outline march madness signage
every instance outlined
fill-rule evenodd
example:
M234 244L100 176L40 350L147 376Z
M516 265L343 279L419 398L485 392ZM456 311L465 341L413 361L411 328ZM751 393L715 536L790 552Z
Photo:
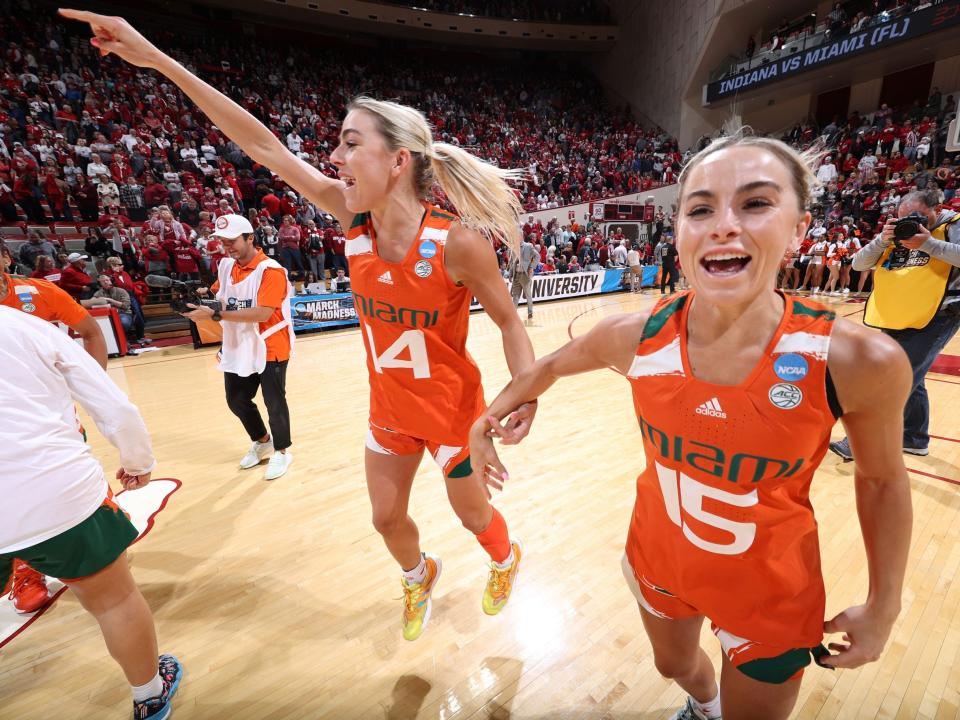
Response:
M355 325L359 323L350 293L335 293L335 294L295 296L291 299L291 313L295 332L339 326Z
M743 91L749 90L785 77L789 77L873 50L887 47L894 43L915 38L928 33L945 29L960 23L960 0L951 0L869 28L857 33L843 36L834 41L796 52L790 55L709 84L704 87L704 105Z

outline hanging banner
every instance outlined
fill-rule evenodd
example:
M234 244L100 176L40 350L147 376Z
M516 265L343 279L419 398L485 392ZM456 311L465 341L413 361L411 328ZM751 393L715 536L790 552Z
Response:
M812 48L807 48L711 83L704 86L703 103L708 104L743 91L747 91L785 77L789 77L870 51L885 48L895 43L911 39L960 24L960 0L953 0L928 7L869 27L857 33L839 36Z

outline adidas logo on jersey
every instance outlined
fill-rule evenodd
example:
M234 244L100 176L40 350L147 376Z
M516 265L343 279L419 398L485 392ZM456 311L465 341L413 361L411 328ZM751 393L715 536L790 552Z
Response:
M727 414L722 409L716 397L702 404L696 408L695 412L699 414L723 419L727 419Z
M385 271L378 279L379 282L387 284L394 284L392 278L391 274L389 270Z

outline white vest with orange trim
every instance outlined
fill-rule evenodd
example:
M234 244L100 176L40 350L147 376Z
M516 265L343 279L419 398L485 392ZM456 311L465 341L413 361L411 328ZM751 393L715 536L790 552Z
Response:
M290 299L294 292L288 280L287 293L282 308L283 319L260 333L258 322L222 322L223 336L221 351L218 355L220 371L233 373L241 377L262 373L266 366L266 338L285 329L289 332L292 356L295 336L291 316ZM233 283L231 273L235 261L231 258L224 258L219 262L218 275L221 284L216 296L225 309L242 309L257 306L257 298L263 274L269 268L284 269L277 262L269 258L258 263L251 274L239 282Z

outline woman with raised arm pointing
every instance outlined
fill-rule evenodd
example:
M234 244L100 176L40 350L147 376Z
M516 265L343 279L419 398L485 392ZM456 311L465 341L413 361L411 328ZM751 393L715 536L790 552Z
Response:
M487 614L499 613L510 596L521 557L521 544L510 538L504 519L489 501L482 469L469 461L468 428L485 407L479 370L465 348L471 297L476 296L501 331L504 353L513 376L533 363L533 349L502 281L491 239L519 247L519 203L507 181L521 177L521 172L498 169L449 144L435 143L425 117L414 108L361 96L349 103L338 146L330 156L341 177L333 180L296 156L253 116L151 44L123 19L64 9L63 16L90 24L95 36L90 40L103 54L112 53L135 65L155 69L175 83L233 141L255 161L271 169L315 205L334 216L348 233L347 249L352 289L366 349L371 392L365 456L366 477L375 527L403 571L403 636L410 641L420 636L430 617L431 595L441 571L440 558L421 552L418 529L406 512L413 479L425 447L442 470L450 503L464 526L473 533L491 560L481 605ZM518 441L529 429L536 407L527 403L506 421L510 438ZM457 208L459 218L425 201L435 180Z

